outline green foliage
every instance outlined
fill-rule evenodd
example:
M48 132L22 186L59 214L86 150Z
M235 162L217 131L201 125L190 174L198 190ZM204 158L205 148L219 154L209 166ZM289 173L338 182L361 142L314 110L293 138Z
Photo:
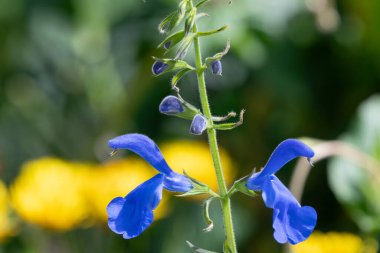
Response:
M371 233L380 231L380 203L379 199L380 193L380 167L375 167L372 175L368 169L369 164L364 163L360 164L354 163L346 158L337 157L330 160L328 171L330 186L337 198L341 202L346 206L347 210L357 224L363 232ZM358 110L357 118L353 127L340 138L342 140L352 144L360 150L375 158L380 165L380 119L379 115L380 109L380 96L376 95L371 97L361 104Z

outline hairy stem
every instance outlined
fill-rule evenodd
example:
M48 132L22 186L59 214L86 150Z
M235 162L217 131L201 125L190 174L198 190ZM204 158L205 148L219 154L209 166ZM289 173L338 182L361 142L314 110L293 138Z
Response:
M227 188L223 173L218 147L217 138L215 129L209 129L207 130L210 149L213 161L218 184L219 191L221 198L221 203L224 221L224 225L226 237L226 244L231 253L237 253L236 245L233 226L231 208L231 202L229 197L227 194ZM202 108L203 113L208 120L210 125L213 124L212 120L212 116L208 100L203 66L199 38L195 35L194 42L197 74L198 86ZM195 33L197 32L197 28L196 23L193 28Z

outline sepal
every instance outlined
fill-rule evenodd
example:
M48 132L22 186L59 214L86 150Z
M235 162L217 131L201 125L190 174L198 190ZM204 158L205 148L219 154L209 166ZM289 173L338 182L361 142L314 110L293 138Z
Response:
M235 182L233 188L234 186L234 191L238 191L242 193L252 197L256 197L258 194L254 191L247 188L246 183L246 182L250 175L248 175L236 181Z
M188 50L191 45L196 34L194 33L187 33L186 35L181 42L176 53L175 59L183 59L186 55Z
M185 21L185 34L186 34L190 33L193 29L195 23L196 15L196 10L197 10L196 8L192 8L189 12L187 17Z
M189 179L193 187L190 191L184 193L176 196L181 197L183 197L199 195L204 194L209 194L215 197L219 197L219 195L212 191L208 186L201 182L191 177L184 171L183 172L184 176Z
M228 39L225 49L221 52L217 53L213 56L211 57L207 57L205 60L205 64L206 66L210 66L212 62L218 61L218 60L220 61L221 60L223 56L227 54L230 48L230 42Z
M177 84L182 78L184 76L189 72L193 70L191 69L184 69L180 71L179 71L172 77L171 82L172 89L177 90L179 89L176 86Z
M184 0L179 3L178 10L175 11L169 14L159 25L158 29L160 33L167 33L169 32L181 22L185 16L187 9L188 4L188 0Z
M162 41L158 46L158 48L164 48L165 50L169 50L175 46L177 44L183 39L185 35L184 31L181 31L174 33L169 36ZM167 43L169 43L169 47L168 45Z

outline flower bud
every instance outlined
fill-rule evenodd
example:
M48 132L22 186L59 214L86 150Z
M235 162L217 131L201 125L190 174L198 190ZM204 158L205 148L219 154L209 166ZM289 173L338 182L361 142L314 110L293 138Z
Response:
M193 120L190 127L190 133L193 134L197 135L201 135L203 132L207 127L207 122L206 118L202 115L201 114L197 114L193 119Z
M159 111L164 114L169 115L171 115L186 119L193 119L195 115L199 114L199 109L198 109L189 103L184 100L178 95L178 97L176 96L170 95L165 97L162 101L159 106Z
M162 73L169 65L164 63L160 61L155 61L152 67L152 71L154 75L158 75Z
M166 51L167 50L170 48L171 42L172 41L169 41L167 42L163 45L163 47Z
M222 75L222 65L220 60L217 60L211 63L212 73L218 75Z
M170 115L174 115L180 113L182 113L184 110L183 105L182 107L181 101L176 97L171 95L166 97L162 100L162 101L159 106L159 111L164 114Z

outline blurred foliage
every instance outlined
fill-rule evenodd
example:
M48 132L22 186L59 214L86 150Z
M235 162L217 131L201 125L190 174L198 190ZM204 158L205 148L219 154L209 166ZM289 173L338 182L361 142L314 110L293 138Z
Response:
M11 218L9 195L7 190L6 187L2 181L0 181L0 243L1 243L8 237L13 236L16 232L16 228L15 221Z
M361 230L368 233L380 232L380 203L379 199L380 193L379 183L380 175L380 168L376 171L377 175L373 175L363 168L367 165L365 164L357 165L347 159L339 158L333 158L329 164L329 178L330 186L339 200L346 206L348 211ZM358 115L350 131L344 134L341 139L352 144L363 151L380 161L380 95L370 97L370 98L362 103L358 110Z
M169 75L153 79L151 72L152 55L162 55L156 46L162 40L156 26L176 5L176 0L148 1L132 0L84 0L80 1L48 0L0 0L0 176L9 186L17 176L23 163L43 156L58 157L66 161L78 160L96 164L108 160L107 139L128 132L142 132L157 141L194 137L188 135L188 121L159 115L157 108L162 98L170 92ZM210 101L214 114L223 115L232 110L247 109L244 125L233 131L220 134L220 143L233 157L231 177L242 176L263 165L273 148L282 140L289 137L308 136L332 140L347 130L351 117L360 103L371 95L380 91L380 68L379 1L289 0L236 0L229 6L227 0L214 0L207 4L205 10L211 15L200 20L200 30L214 29L228 23L230 28L222 34L201 40L207 57L223 49L228 38L232 44L230 52L223 59L223 79L207 73ZM102 225L89 229L79 229L61 234L39 230L32 226L23 228L20 235L9 240L0 248L0 252L67 252L182 252L186 247L184 241L188 239L198 245L217 245L223 238L220 216L217 206L213 204L211 216L219 226L209 235L203 235L199 232L204 226L197 203L174 199L171 215L161 220L137 239L126 241L108 232ZM259 201L240 196L232 203L240 252L266 252L279 250L281 246L276 244L272 238L271 215ZM310 179L304 197L306 203L315 206L319 215L318 227L323 230L338 230L343 227L355 233L359 230L352 219L347 216L329 190L325 177L324 165L320 165ZM199 104L195 78L188 74L179 85L185 99L195 105ZM191 165L182 164L177 167L191 173ZM292 170L282 170L279 177L287 177ZM106 196L99 193L99 202L105 203ZM352 214L352 204L345 208ZM225 168L229 167L227 158Z

